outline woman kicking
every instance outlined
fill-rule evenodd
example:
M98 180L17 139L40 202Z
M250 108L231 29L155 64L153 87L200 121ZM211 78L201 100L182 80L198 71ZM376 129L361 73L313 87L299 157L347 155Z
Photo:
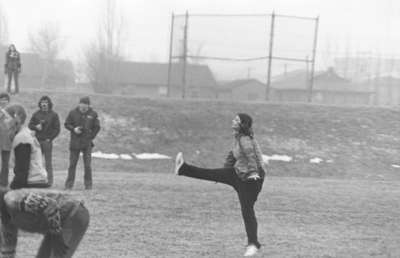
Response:
M0 249L2 258L15 258L18 233L19 229L29 232L43 234L44 237L36 257L39 258L67 258L72 257L87 229L89 222L89 213L81 201L63 193L44 189L26 189L10 190L6 188L0 187L0 207L1 219L0 236L1 242Z
M260 247L257 236L257 222L254 209L254 205L262 188L266 170L262 158L262 153L260 148L253 136L252 123L252 119L248 114L240 113L232 120L232 127L234 131L234 144L233 148L228 155L225 163L224 168L212 169L199 168L185 163L182 153L178 153L176 158L175 171L176 174L205 180L214 181L227 184L233 187L236 191L238 195L248 240L248 244L244 256L251 256L255 255Z

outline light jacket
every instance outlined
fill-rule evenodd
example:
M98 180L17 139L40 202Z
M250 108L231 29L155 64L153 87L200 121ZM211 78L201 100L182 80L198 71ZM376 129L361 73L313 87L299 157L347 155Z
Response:
M234 167L236 173L241 180L246 181L248 177L254 175L258 175L263 179L267 170L264 163L262 159L262 152L256 140L244 135L236 135L232 150L229 153L226 159L224 167Z
M15 149L18 145L23 144L29 144L31 148L31 152L30 157L26 157L29 159L29 168L28 172L27 181L28 185L31 184L47 184L47 172L43 165L42 158L42 154L39 142L33 134L34 134L28 127L24 126L16 135L13 141L12 146L12 155L14 163L15 161Z
M13 135L15 130L12 130L13 126L15 126L15 119L12 118L5 109L0 109L0 150L3 151L10 151L12 147L12 139L14 135Z

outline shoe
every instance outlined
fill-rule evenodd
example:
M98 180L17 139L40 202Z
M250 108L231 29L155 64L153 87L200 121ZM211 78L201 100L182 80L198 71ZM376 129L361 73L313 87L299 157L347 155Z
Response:
M89 186L85 186L85 190L92 190L92 186L91 185Z
M256 255L258 251L258 248L253 244L249 244L251 245L248 245L244 254L245 257L248 257Z
M178 175L179 175L179 171L182 166L184 163L183 153L181 152L179 152L176 157L175 164L175 174Z

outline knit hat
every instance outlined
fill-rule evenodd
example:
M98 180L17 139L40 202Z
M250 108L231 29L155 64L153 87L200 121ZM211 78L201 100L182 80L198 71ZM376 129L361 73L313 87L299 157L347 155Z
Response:
M80 98L79 104L80 103L81 103L85 104L90 105L90 98L88 96L84 97Z

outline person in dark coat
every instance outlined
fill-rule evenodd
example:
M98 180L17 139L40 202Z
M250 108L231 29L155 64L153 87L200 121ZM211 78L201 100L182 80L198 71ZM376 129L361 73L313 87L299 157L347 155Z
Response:
M53 110L53 104L49 96L42 96L38 103L39 109L33 114L31 118L28 126L31 130L35 131L35 135L40 144L41 150L45 160L45 166L48 176L48 184L51 186L54 180L53 172L52 159L52 154L53 142L55 138L59 135L60 131L60 122L58 114Z
M9 93L13 93L11 89L11 86L12 78L14 78L15 88L14 93L18 93L19 91L19 86L18 77L21 71L21 61L19 52L17 51L15 45L11 44L6 54L5 60L6 60L4 73L7 74L8 78L7 85L7 92Z
M82 201L68 194L56 191L36 189L28 189L10 190L0 186L0 212L1 216L0 239L0 257L7 258L15 258L19 230L44 235L42 242L35 257L42 258L68 258L72 257L85 234L89 225L90 217L89 212ZM28 248L34 248L31 244Z
M257 220L255 215L254 206L263 184L266 172L266 168L262 158L262 152L257 142L254 138L252 127L252 119L248 114L242 113L238 113L232 121L232 127L234 131L234 142L232 150L228 154L223 168L209 169L194 166L185 162L181 152L176 156L175 173L178 175L205 180L217 182L229 185L236 191L238 195L248 240L248 244L244 256L248 257L256 255L261 245L258 240L257 231L258 227Z
M72 189L74 184L76 171L76 167L79 157L79 155L82 151L84 166L84 179L85 189L92 189L92 179L91 156L93 141L97 135L100 129L100 124L97 113L91 108L89 97L84 97L80 99L78 107L69 112L64 124L66 129L70 131L70 142L69 146L70 154L70 158L67 178L65 184L65 189Z

